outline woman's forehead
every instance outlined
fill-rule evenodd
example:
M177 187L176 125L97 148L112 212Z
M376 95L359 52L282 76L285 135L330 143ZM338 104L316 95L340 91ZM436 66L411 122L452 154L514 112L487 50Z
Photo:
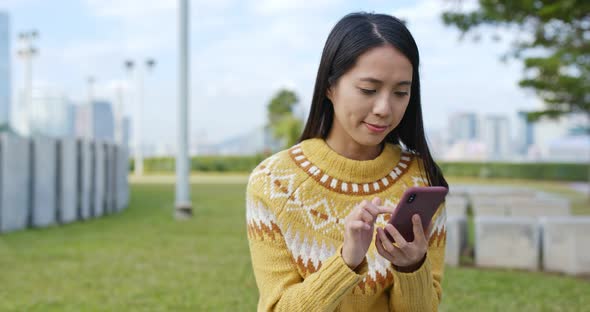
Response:
M391 83L396 84L405 81L411 81L413 68L408 58L396 49L389 45L385 45L371 49L360 55L354 65L349 72L350 76L354 79L374 83Z

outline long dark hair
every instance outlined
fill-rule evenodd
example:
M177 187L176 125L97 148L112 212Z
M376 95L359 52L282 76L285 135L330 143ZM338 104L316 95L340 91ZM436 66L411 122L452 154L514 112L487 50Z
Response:
M402 21L392 16L386 15L360 12L347 15L336 24L329 35L323 51L317 75L310 113L299 142L312 138L321 138L326 139L333 123L334 113L332 104L326 95L327 89L334 84L345 73L353 67L358 57L363 53L372 48L388 44L396 48L409 59L413 67L413 74L410 101L405 113L399 125L385 137L385 142L403 145L407 149L419 155L422 159L425 167L421 172L425 172L429 185L449 187L440 169L434 161L429 150L424 131L420 95L419 62L419 55L417 46L411 34Z

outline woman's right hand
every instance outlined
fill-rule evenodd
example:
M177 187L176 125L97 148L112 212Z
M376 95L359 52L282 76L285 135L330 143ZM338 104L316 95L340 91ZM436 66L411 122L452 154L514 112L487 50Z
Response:
M344 241L342 251L342 256L345 263L353 270L361 264L372 242L374 233L374 224L379 214L392 213L390 208L380 206L382 201L377 197L370 202L366 200L362 201L359 205L355 207L345 219L344 226Z

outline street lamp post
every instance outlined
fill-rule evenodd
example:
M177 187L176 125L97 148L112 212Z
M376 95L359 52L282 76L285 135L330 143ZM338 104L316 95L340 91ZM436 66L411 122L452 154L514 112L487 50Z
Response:
M142 176L144 171L143 161L142 140L141 134L142 128L142 120L144 101L144 76L142 71L140 70L137 75L137 91L136 114L135 118L133 119L134 129L134 133L133 135L134 139L135 159L134 172L136 176ZM133 81L133 71L135 67L135 62L132 60L128 60L124 63L129 75L129 82ZM155 60L151 58L145 59L145 71L150 72L156 64Z
M32 91L32 58L39 53L37 48L33 46L33 41L37 39L39 35L35 29L31 31L19 33L18 37L23 47L18 50L18 54L24 61L25 68L24 79L24 88L25 106L26 106L25 111L26 121L29 135L33 135L33 122Z
M188 0L179 0L179 49L179 91L178 114L178 143L176 161L176 190L175 215L176 219L186 219L192 217L192 204L190 199L189 176L190 170L189 166L188 147L188 119L189 113L188 109L189 97L188 89L189 75L188 69L190 65L189 58L189 29L189 5Z
M93 139L95 135L96 131L95 131L94 108L93 102L94 100L94 89L93 91L94 84L96 80L93 76L89 76L87 79L88 89L88 103L87 107L88 110L87 114L88 120L88 133L86 133L88 139Z

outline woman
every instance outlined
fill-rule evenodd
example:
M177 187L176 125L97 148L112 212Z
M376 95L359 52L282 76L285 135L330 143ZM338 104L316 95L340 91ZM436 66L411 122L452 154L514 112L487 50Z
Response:
M444 205L440 207L431 221L429 229L422 229L419 215L412 217L415 240L407 243L387 219L408 186L448 186L439 168L432 159L425 138L421 113L418 48L403 22L391 16L379 14L355 13L346 16L336 24L326 41L317 76L310 114L299 144L266 159L250 175L247 192L247 211L248 235L254 273L260 294L258 311L436 311L442 295L441 283L443 272L446 231ZM396 241L395 246L384 233L388 231Z

